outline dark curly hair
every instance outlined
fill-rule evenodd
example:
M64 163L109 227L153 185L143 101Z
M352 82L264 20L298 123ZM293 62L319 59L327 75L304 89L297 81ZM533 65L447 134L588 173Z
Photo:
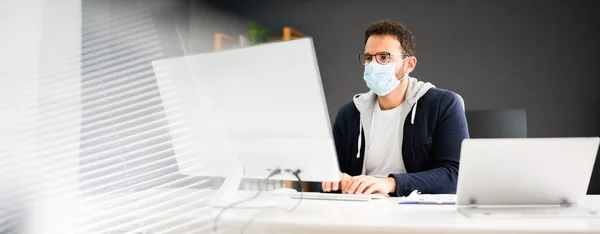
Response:
M367 29L365 32L365 44L370 36L375 35L388 35L393 36L399 41L404 52L414 57L416 53L416 44L415 39L412 33L406 26L401 23L389 20L379 20L373 22Z

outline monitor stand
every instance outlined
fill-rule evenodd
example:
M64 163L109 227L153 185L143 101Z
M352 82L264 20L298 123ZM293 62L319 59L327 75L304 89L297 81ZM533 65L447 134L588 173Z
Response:
M238 191L241 183L243 172L243 166L241 160L235 160L238 162L232 165L232 172L225 180L215 195L211 202L207 204L208 206L215 207L223 208L230 207L233 203L234 207L243 208L261 208L277 206L278 202L269 201L265 201L260 195L253 199L239 203L235 204L234 203L249 199L257 194L260 191L249 191L248 193L244 193L245 196L241 197L238 196Z

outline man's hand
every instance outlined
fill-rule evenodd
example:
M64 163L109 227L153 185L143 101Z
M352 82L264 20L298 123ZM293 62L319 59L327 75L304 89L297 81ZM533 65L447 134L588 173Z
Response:
M346 184L352 177L345 173L341 173L341 181L339 182L322 182L322 190L325 192L336 191L344 187Z
M371 176L362 175L353 177L342 187L342 192L350 194L366 194L381 193L386 194L394 192L396 187L396 182L394 178L378 178Z

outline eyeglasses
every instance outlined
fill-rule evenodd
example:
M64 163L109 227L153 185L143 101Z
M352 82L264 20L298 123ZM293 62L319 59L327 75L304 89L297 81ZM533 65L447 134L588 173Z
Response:
M386 52L380 52L373 55L366 53L362 53L357 55L357 57L360 63L365 66L371 63L374 56L375 57L376 62L382 65L388 64L390 61L391 56L395 55L411 57L410 56L409 54L392 53Z

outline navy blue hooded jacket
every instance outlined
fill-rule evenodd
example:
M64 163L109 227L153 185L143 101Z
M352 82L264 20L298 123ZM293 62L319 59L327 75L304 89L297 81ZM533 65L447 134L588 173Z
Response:
M431 87L420 97L415 98L410 112L404 121L402 148L402 159L407 173L392 174L388 175L395 178L396 184L396 191L389 195L404 196L410 194L414 189L426 194L451 194L456 192L457 181L461 146L463 139L469 138L468 129L462 99L450 91ZM360 147L360 156L357 155L359 148L358 139L361 135L361 145L366 146L364 129L361 123L361 115L354 102L350 102L343 105L337 114L333 128L333 134L341 172L354 176L361 175L363 171L365 147ZM371 93L366 93L371 95L377 97ZM418 110L413 114L414 109ZM362 130L359 135L359 128Z

